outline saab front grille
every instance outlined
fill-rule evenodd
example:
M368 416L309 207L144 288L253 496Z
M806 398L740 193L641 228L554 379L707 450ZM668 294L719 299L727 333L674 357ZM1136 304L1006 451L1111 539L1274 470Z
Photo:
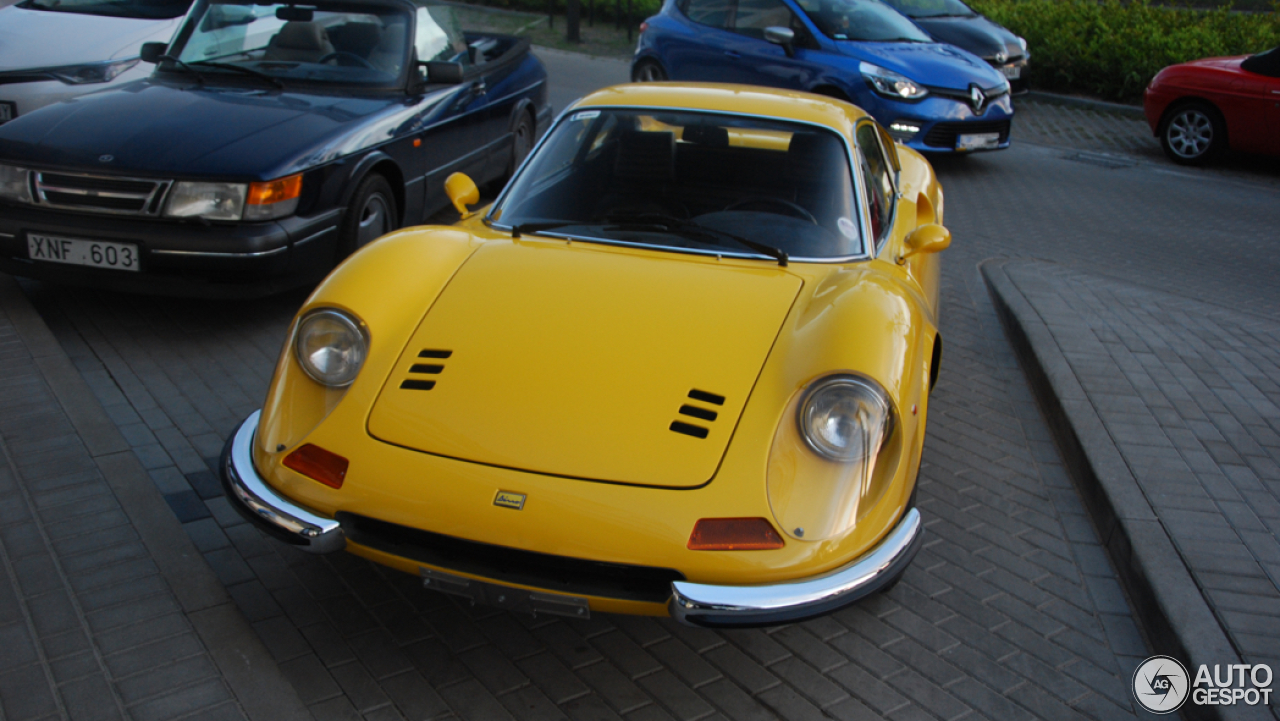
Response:
M409 370L410 377L402 381L399 388L407 390L432 390L436 384L435 380L422 377L438 375L443 372L445 366L441 363L414 363ZM424 349L418 353L418 359L449 359L452 354L452 350Z
M35 189L38 202L51 207L111 214L154 216L159 214L163 200L171 181L45 172L35 172Z
M659 603L665 603L671 595L671 582L685 579L683 574L671 569L593 561L541 553L472 541L407 527L346 512L338 512L336 517L348 539L360 545L450 571L465 573L496 581L522 585L576 596L592 596Z
M999 143L1003 144L1008 140L1012 121L1006 119L999 121L951 123L938 123L925 135L924 142L927 146L943 148L955 148L958 136L964 134L999 133Z
M716 410L693 404L685 403L680 406L677 414L710 423L715 421L719 415ZM709 427L688 422L684 420L674 420L669 427L670 431L701 439L707 438L710 431ZM696 389L692 389L687 395L689 399L722 407L725 401L725 397L720 395Z

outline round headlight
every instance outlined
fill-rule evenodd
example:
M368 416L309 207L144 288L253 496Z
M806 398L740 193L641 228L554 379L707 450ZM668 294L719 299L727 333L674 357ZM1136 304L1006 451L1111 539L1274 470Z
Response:
M325 309L311 312L299 322L294 344L295 355L303 370L314 380L326 386L343 387L352 383L358 374L367 355L368 339L359 322L348 314L334 309Z
M798 408L798 421L800 433L809 448L822 457L839 462L853 462L874 457L891 434L893 418L890 402L885 392L870 380L852 376L834 376L814 384Z

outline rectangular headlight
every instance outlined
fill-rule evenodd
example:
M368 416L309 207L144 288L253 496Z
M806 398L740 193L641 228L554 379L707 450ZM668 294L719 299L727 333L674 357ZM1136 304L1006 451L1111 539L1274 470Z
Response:
M28 203L32 202L29 179L29 171L23 168L7 165L0 165L0 199Z
M246 184L180 181L175 183L170 193L165 215L171 217L199 217L211 220L223 220L236 221L241 219L247 191Z

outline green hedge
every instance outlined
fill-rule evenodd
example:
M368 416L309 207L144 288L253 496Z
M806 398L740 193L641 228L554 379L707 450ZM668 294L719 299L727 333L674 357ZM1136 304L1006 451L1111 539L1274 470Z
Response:
M460 0L472 4L540 13L547 13L549 7L548 0ZM616 0L580 0L581 16L585 22L589 4L594 1L597 20L616 21L615 12L620 10L624 18L628 9L626 0L619 5ZM630 11L633 25L637 25L645 19L657 13L661 7L663 0L630 0ZM565 14L566 0L551 0L555 13L561 17Z
M1204 57L1252 54L1280 44L1280 2L1272 2L1273 12L1243 14L1226 9L1200 10L1154 6L1143 0L970 0L975 9L1027 39L1032 57L1032 83L1037 89L1083 94L1124 102L1140 101L1145 85L1162 67Z

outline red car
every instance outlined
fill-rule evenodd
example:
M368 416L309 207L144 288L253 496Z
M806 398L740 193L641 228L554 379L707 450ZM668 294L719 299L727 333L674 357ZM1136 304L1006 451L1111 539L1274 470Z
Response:
M1228 147L1240 151L1280 155L1280 47L1256 55L1203 59L1164 68L1153 79L1144 92L1144 108L1147 119L1167 155L1176 163L1191 165L1205 164Z

